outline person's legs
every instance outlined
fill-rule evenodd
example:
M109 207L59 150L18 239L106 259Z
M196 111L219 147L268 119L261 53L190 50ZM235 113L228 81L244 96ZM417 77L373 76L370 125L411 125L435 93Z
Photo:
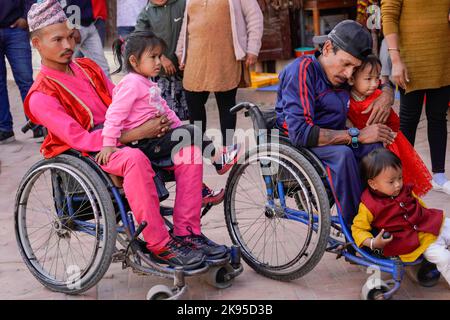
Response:
M232 114L230 111L231 108L236 105L236 100L237 88L224 92L215 92L215 95L219 111L220 123L223 142L221 143L225 146L229 146L233 144L233 137L236 126L236 114Z
M417 127L420 119L424 97L424 90L418 90L405 94L403 90L400 90L400 130L414 147Z
M33 77L32 62L31 49L27 31L17 28L9 30L9 35L7 41L6 55L11 67L14 78L21 95L22 101L24 101L29 90L33 83Z
M445 217L444 225L439 236L436 241L429 246L424 253L424 257L430 262L436 264L437 269L448 283L450 286L450 252L447 248L450 244L450 219Z
M102 19L97 18L94 24L96 28L102 43L103 48L105 44L106 34L106 24L104 20Z
M181 149L174 157L174 167L169 169L174 171L176 182L176 194L173 217L174 225L174 235L194 249L200 250L206 255L207 259L216 259L221 258L227 254L228 250L226 246L216 244L201 233L200 215L202 192L202 180L203 168L201 147L195 146L189 146Z
M181 266L187 269L192 269L201 265L205 258L204 254L199 250L195 250L175 238L170 236L160 213L159 206L159 200L153 178L155 174L152 168L149 160L140 150L127 147L114 152L111 156L107 165L101 166L103 170L114 175L123 176L124 180L123 187L128 201L138 224L145 220L148 224L142 233L147 244L147 248L153 253L153 257L164 263L174 266Z
M201 149L196 146L189 146L183 148L173 156L174 166L169 169L174 171L176 182L176 195L173 215L174 231L174 236L184 236L190 234L189 228L196 234L200 234L200 216L202 192L202 188L203 166Z
M354 149L348 146L343 145L339 145L315 147L310 149L323 163L328 172L331 177L332 183L341 208L344 219L349 227L352 223L353 219L356 214L360 202L360 198L362 191L362 186L360 177L359 162L362 157L371 151L382 146L379 144L372 144L364 145L360 144L358 148Z
M125 38L136 29L135 28L134 26L119 26L117 29L119 37L123 38L123 39Z
M158 77L157 81L158 85L161 90L161 95L167 103L170 109L174 111L180 120L184 121L189 119L189 113L188 109L184 90L182 84L182 80L179 76L175 75L176 76L164 77Z
M107 165L101 166L104 171L119 176L123 176L124 180L123 187L128 201L138 224L143 221L147 221L148 225L143 231L143 235L149 250L154 251L164 246L170 239L170 237L166 228L162 217L159 211L159 201L153 179L155 174L147 157L140 151L140 150L126 147L113 153Z
M450 95L450 86L446 86L438 89L432 89L426 90L426 112L428 124L428 138L430 149L432 168L433 173L445 173L445 161L447 142L447 114Z
M209 96L209 92L194 92L185 90L185 93L187 104L189 111L189 119L191 124L196 124L196 122L201 122L201 127L202 133L204 134L206 130L207 120L205 106Z
M13 130L12 116L10 112L10 105L8 97L7 84L7 74L5 57L6 55L6 45L5 32L8 31L4 29L0 29L0 132L11 133Z
M91 59L97 63L101 67L105 74L109 77L110 70L108 63L104 54L103 47L98 33L96 28L95 28L94 24L89 25L91 26L83 27L80 30L81 38L80 49L84 56Z

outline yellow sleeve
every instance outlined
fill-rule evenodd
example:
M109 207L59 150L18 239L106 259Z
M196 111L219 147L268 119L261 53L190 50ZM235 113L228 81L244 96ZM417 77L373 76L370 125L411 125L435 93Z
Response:
M418 200L420 205L424 208L427 208L426 204L425 204L421 198L419 198L412 190L411 194L412 192L412 196Z
M383 25L383 32L385 36L394 33L399 33L399 24L403 0L381 0L381 13Z
M372 238L373 236L370 231L372 230L371 224L373 220L373 215L366 206L362 203L359 204L358 214L354 217L353 223L351 227L352 235L357 246L361 247L363 242L368 238Z

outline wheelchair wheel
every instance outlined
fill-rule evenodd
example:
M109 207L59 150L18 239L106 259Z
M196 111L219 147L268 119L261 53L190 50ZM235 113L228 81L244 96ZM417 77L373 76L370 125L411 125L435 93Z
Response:
M116 223L113 205L108 191L103 181L95 170L81 160L72 156L62 155L55 158L38 162L29 170L22 180L16 196L15 211L15 233L20 253L29 270L43 285L54 291L70 294L79 294L94 286L103 276L110 265L116 239Z
M172 289L165 285L154 285L148 292L146 298L148 300L170 300L174 295L174 291L173 293Z
M225 198L225 217L228 230L233 243L241 247L242 256L246 263L257 272L267 277L278 280L292 280L303 276L316 266L325 251L330 230L330 209L326 191L320 177L312 165L295 149L281 144L266 144L248 152L243 163L236 164L231 172L227 182Z

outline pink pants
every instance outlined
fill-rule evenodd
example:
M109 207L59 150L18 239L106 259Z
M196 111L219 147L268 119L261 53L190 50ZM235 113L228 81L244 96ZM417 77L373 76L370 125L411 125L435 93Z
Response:
M153 178L155 174L151 166L150 160L138 149L126 147L113 153L107 165L101 166L104 171L124 178L123 189L138 224L145 220L148 224L142 233L150 251L156 251L165 245L171 239L159 209L159 200ZM179 236L189 235L188 227L192 228L193 233L200 234L200 215L202 199L202 180L203 168L201 150L195 146L190 146L182 149L173 158L175 165L167 170L174 171L176 183L176 193L173 217L174 229L174 235ZM187 157L191 161L186 161Z

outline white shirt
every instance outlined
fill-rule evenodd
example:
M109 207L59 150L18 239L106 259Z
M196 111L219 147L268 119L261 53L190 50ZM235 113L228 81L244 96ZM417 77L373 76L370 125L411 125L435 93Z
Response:
M142 10L147 4L148 0L117 0L117 27L134 26L136 25L137 18L139 14Z

